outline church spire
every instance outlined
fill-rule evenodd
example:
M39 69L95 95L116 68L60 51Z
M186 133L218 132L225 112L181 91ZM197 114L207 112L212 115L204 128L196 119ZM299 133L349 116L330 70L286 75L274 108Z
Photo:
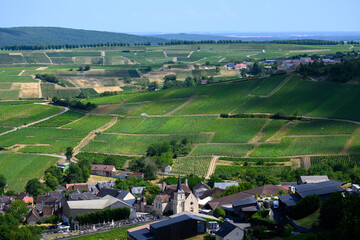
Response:
M179 174L177 186L177 188L175 192L183 192L181 182L180 174Z

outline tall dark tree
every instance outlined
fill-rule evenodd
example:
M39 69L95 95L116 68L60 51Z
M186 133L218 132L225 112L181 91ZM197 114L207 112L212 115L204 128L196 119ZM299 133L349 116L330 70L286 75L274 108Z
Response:
M67 160L70 161L73 155L73 148L71 147L67 147L65 155Z

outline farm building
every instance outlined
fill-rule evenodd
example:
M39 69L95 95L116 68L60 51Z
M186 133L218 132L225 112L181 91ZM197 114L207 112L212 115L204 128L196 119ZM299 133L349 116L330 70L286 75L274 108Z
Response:
M110 209L122 207L129 207L130 209L130 218L132 218L136 217L136 212L133 206L119 199L113 197L109 195L106 196L102 198L90 200L74 201L65 201L63 208L63 218L64 222L68 222L70 217L76 218L75 217L80 214L85 214L91 212L95 212L99 210Z
M69 162L59 162L58 164L57 162L57 167L60 168L63 173L69 168L70 164Z
M103 176L111 177L116 171L116 170L115 166L111 165L97 165L93 164L92 167L92 174L96 175Z
M162 240L166 240L170 239L175 240L185 239L201 234L205 233L206 229L206 220L196 216L192 215L187 215L185 214L180 216L154 223L149 225L149 229L145 227L140 229L138 227L135 232L130 229L127 232L127 240L142 240L146 239L148 240L153 239Z
M170 173L172 169L170 165L169 165L165 167L164 172L166 173Z
M338 192L342 192L345 190L340 186L344 183L341 182L329 180L329 181L320 182L303 184L295 186L295 192L296 193L287 195L279 196L279 201L280 207L284 209L285 211L289 211L292 207L296 205L296 203L306 196L314 194L318 196L323 200L330 197L333 193Z
M298 182L298 184L317 183L320 182L330 181L329 180L328 176L324 175L319 175L321 176L300 176Z

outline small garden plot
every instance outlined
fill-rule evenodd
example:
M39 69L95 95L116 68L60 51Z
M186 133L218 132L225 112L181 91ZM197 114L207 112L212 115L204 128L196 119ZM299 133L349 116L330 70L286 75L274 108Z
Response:
M208 128L206 127L211 124L216 118L215 116L191 116L187 117L171 117L162 127L157 130L157 133L188 133L201 132Z
M200 142L207 142L211 136L208 134L192 134L170 135L128 135L106 134L101 134L96 137L94 141L90 142L82 151L98 152L109 153L132 154L136 154L141 155L145 153L150 145L156 142L169 142L172 140L182 140L183 138L187 138L189 142L197 143Z
M327 120L311 120L313 121L300 122L287 134L292 135L316 135L337 134L350 134L356 130L357 126L357 125L352 123L346 122Z
M198 176L202 177L206 176L207 173L211 162L211 157L179 157L181 158L177 158L173 166L171 173L175 173L188 175L193 174L194 176Z
M212 141L214 143L233 143L248 142L252 137L256 135L268 119L256 119L234 118L219 118L212 122L205 130L209 132L213 131L216 132Z
M347 136L325 136L323 137L284 137L281 143L275 144L262 144L251 153L251 156L268 156L272 157L281 156L304 155L309 154L339 154L349 137Z
M252 144L199 144L195 149L192 154L193 155L212 155L233 156L238 156L240 157L246 155L246 153L254 147L254 145Z
M66 112L62 114L47 120L33 125L33 127L59 127L72 122L73 121L82 117L86 114L82 113L70 110L71 111Z
M159 115L166 114L172 110L176 108L182 104L187 101L186 98L185 100L167 101L162 101L139 104L124 104L119 106L119 108L115 109L109 113L123 115L139 116L141 113L145 113L149 115Z
M43 175L45 170L49 167L57 162L58 158L47 156L24 154L2 153L0 156L0 174L5 176L7 181L8 185L7 189L17 191L15 192L20 192L24 191L25 186L28 180L35 178L41 178Z

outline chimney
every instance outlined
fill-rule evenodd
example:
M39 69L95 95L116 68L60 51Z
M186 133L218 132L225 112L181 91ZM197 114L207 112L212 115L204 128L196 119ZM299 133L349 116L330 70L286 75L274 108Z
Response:
M188 188L188 179L185 179L185 184Z
M163 183L162 181L162 187L161 191L164 192L165 190L166 184L165 180Z

